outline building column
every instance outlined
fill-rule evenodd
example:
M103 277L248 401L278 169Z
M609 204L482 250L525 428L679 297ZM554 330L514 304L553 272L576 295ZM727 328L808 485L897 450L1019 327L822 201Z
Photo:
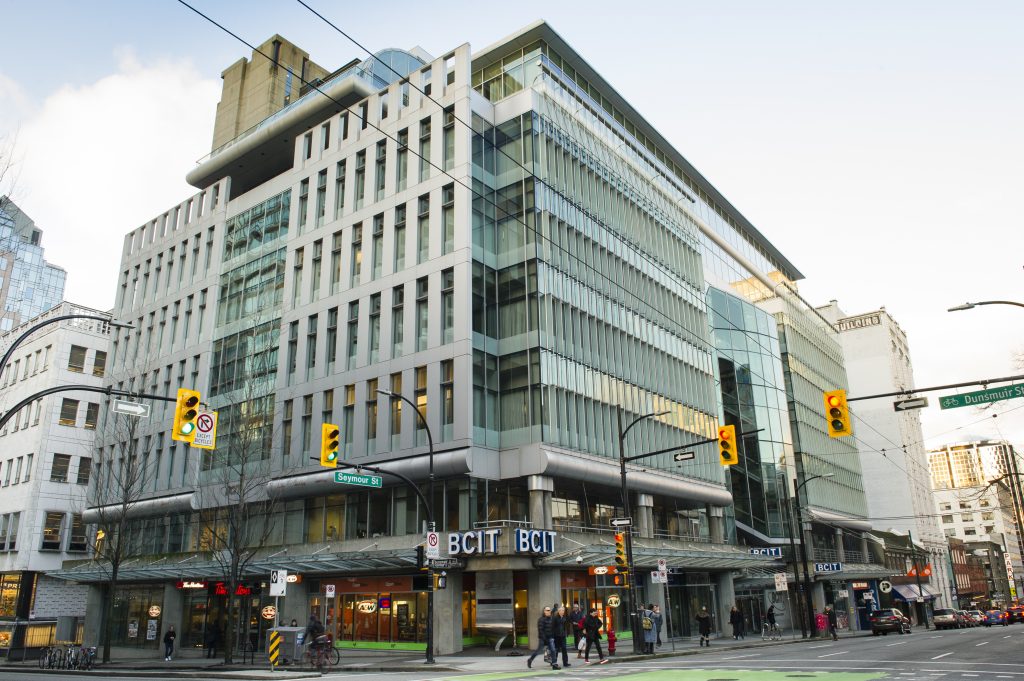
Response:
M528 595L527 614L527 623L530 649L535 649L539 645L536 623L542 614L543 607L550 607L556 602L560 602L561 571L557 569L540 569L527 572Z
M286 584L286 595L282 600L282 604L278 616L278 625L287 627L294 618L299 626L305 626L309 619L308 596L308 588L305 582ZM323 622L323 615L318 615Z
M164 635L172 624L178 637L175 642L175 653L176 655L182 650L185 614L184 609L184 594L182 590L177 589L175 583L169 581L164 587L163 606L161 616L161 629L158 634L158 647L162 650L163 646L162 642Z
M530 519L535 529L552 529L553 523L552 519L551 500L554 484L553 479L546 476L532 475L527 477L527 483L529 494L529 503Z
M434 655L449 655L463 651L462 624L462 617L461 612L463 587L462 589L463 574L461 570L445 570L446 588L434 592L433 630L434 634ZM440 575L442 571L435 572Z
M710 541L715 544L720 544L724 543L724 508L717 506L708 505L706 508L708 518Z
M718 631L725 635L728 631L726 628L729 623L731 609L736 603L734 583L734 579L732 571L726 571L716 575L716 580L718 599L718 608L717 619Z
M860 538L861 544L861 552L863 553L864 557L866 563L870 563L870 556L867 536L866 533L862 533Z
M838 562L843 563L846 559L843 530L837 527L835 530L835 539L837 554L837 558Z
M104 585L89 584L86 600L86 612L84 625L83 646L99 646L101 640L103 625L104 593Z
M641 493L636 494L637 531L639 536L643 538L653 538L654 534L653 517L653 495Z

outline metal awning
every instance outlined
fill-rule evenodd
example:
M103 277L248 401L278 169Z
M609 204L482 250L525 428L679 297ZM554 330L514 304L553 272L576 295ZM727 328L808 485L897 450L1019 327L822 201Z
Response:
M922 596L916 585L906 584L893 584L894 597L900 600L911 602ZM925 600L936 598L939 595L926 585L921 585L921 591Z
M782 561L767 556L753 555L746 550L734 546L708 543L690 542L670 547L666 546L658 547L641 545L643 538L634 539L633 553L636 570L655 570L660 559L665 560L667 568L681 568L719 570L740 570L745 568L775 566L782 570ZM578 549L541 559L537 563L543 566L577 566L576 556L581 557L584 565L614 565L614 548L604 543L584 544Z
M416 567L415 552L409 549L395 549L382 551L293 555L282 553L256 557L247 564L242 578L264 577L269 575L271 570L283 569L289 572L312 576L325 574L407 571ZM132 559L120 564L119 580L127 582L192 579L198 580L223 578L224 569L212 554L195 554L191 556L153 559ZM110 573L110 564L105 561L89 561L70 568L48 573L51 577L83 583L108 581Z

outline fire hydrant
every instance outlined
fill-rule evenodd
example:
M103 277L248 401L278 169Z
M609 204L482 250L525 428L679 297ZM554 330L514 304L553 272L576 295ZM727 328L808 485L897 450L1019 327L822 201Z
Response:
M614 630L609 627L607 631L607 645L609 657L615 655L616 645L616 636Z

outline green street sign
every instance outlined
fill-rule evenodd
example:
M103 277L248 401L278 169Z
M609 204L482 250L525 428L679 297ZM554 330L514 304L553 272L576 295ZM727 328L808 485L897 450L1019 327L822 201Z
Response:
M940 401L941 410L961 407L976 406L1015 398L1024 397L1024 384L1013 384L1008 386L942 397Z
M335 472L335 482L338 483L350 484L358 486L378 488L382 488L382 478L379 476L358 474L340 471Z

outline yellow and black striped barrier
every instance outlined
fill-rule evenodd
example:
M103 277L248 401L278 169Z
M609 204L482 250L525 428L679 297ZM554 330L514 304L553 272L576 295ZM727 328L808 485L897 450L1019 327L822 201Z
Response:
M276 631L271 631L269 634L269 660L272 668L279 666L280 662L280 656L281 634Z

